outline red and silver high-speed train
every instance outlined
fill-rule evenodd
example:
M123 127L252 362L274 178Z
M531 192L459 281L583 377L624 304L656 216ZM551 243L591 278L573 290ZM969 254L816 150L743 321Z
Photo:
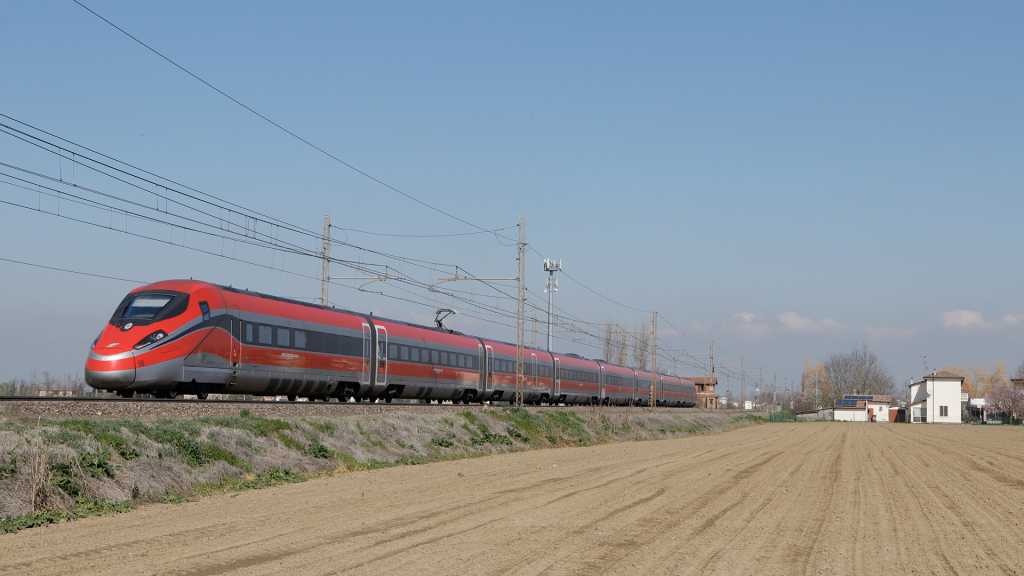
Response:
M404 398L460 402L515 401L516 345L320 305L316 305L192 280L170 280L138 288L125 297L91 348L84 371L88 385L127 397L143 392L166 398L193 393L204 399L209 393L299 397L326 401L331 398L365 400ZM571 355L526 348L524 401L530 403L648 405L652 373ZM656 396L659 405L689 407L696 406L696 390L693 381L658 374Z

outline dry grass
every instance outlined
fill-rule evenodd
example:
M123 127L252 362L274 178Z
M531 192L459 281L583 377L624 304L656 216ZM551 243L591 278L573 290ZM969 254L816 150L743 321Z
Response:
M501 409L445 414L402 413L387 415L270 419L242 413L229 417L145 421L84 419L20 422L15 418L0 418L0 471L0 505L0 517L27 514L43 510L69 511L84 501L179 501L201 491L216 491L218 487L255 487L327 473L472 457L503 452L547 447L664 438L717 432L752 423L712 412L679 414L667 409L654 414L638 409L623 414L595 406L578 412L557 410L532 411Z

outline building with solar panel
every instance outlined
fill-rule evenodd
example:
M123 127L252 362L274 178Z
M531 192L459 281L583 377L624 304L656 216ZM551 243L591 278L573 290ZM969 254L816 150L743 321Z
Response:
M841 399L836 400L833 410L833 419L837 421L872 422L890 422L890 412L895 416L895 410L890 411L892 400L891 395L846 395Z

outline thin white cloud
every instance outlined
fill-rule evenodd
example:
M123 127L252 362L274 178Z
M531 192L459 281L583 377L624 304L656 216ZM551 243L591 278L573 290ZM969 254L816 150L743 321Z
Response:
M771 326L763 321L761 316L747 312L734 314L729 327L739 334L747 337L756 338L762 338L768 336L772 330Z
M838 332L849 327L839 324L831 318L826 318L819 321L812 318L804 317L792 312L786 312L777 317L783 329L793 332L802 333Z
M920 331L916 328L881 327L877 328L868 325L864 330L868 333L869 339L876 341L890 340L903 340L917 335Z
M1024 315L1008 314L997 320L986 320L982 312L962 309L943 312L940 316L940 322L943 327L969 331L993 331L1024 324Z

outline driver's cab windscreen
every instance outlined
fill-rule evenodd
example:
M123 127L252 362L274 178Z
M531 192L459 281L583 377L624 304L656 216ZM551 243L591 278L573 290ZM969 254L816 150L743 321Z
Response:
M139 319L150 320L158 314L174 297L169 295L145 294L135 297L125 310L122 316L123 319Z

